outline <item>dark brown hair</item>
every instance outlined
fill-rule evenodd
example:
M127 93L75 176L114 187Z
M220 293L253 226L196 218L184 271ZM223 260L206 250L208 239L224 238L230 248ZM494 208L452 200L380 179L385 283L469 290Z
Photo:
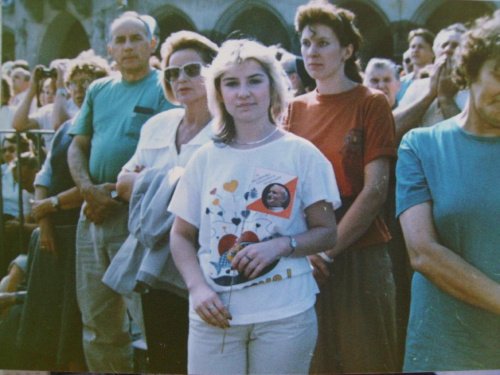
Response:
M305 27L312 24L322 24L330 27L338 39L342 47L346 47L351 43L353 47L353 52L349 59L345 61L344 73L348 78L356 82L361 83L362 79L359 66L357 59L357 53L362 46L363 42L361 34L354 23L355 15L350 11L346 9L338 7L325 0L312 0L307 4L299 7L295 16L295 30L301 34Z

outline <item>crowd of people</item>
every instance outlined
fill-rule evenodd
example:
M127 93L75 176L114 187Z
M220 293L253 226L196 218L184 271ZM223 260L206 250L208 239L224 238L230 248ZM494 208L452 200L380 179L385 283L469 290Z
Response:
M2 149L3 247L0 292L0 368L64 371L133 373L134 365L131 327L135 327L147 346L147 371L153 373L357 373L500 369L500 236L495 219L500 219L499 168L495 167L500 153L500 10L469 25L453 24L435 34L421 28L410 31L402 66L386 58L372 58L362 72L357 55L364 45L352 12L322 0L312 0L296 9L295 28L300 38L301 56L248 39L228 40L220 45L193 31L178 31L160 43L152 17L125 11L109 25L108 50L111 63L89 50L72 59L54 60L48 68L39 65L32 71L21 59L2 66ZM161 43L161 66L152 56ZM32 129L49 130L34 138Z

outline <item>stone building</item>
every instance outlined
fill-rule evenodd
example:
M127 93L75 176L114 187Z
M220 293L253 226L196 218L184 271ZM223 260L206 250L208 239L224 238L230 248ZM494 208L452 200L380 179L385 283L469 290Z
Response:
M172 32L184 29L200 32L219 43L231 35L244 36L256 38L266 44L279 44L289 50L299 54L299 40L293 28L293 20L296 8L308 0L71 0L2 0L2 61L18 58L26 59L33 66L38 63L47 64L54 58L73 57L81 51L92 47L99 54L106 56L106 44L107 26L117 15L126 10L132 10L153 16L158 22L162 41ZM336 4L354 11L357 16L357 23L365 39L365 45L360 56L362 63L375 56L393 58L398 62L408 45L407 38L408 31L416 27L425 27L435 32L448 25L457 22L467 22L500 7L500 3L492 1L445 0L329 0Z

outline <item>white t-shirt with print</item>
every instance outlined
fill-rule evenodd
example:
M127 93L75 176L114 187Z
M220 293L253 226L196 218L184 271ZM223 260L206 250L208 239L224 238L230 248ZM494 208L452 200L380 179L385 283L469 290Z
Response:
M231 250L237 239L241 242L259 242L278 237L303 233L308 230L304 209L321 200L333 203L334 208L340 207L340 197L331 164L313 144L288 132L283 137L261 146L244 150L210 143L202 147L190 161L172 199L169 210L199 229L199 248L198 255L201 268L207 282L219 295L226 305L231 300L229 309L233 317L231 324L249 324L286 318L300 313L313 306L318 289L313 277L311 266L306 258L283 258L267 267L257 278L250 280L230 269ZM287 192L288 199L278 213L272 210L266 204L270 186L278 185ZM193 319L200 319L192 309L189 316Z

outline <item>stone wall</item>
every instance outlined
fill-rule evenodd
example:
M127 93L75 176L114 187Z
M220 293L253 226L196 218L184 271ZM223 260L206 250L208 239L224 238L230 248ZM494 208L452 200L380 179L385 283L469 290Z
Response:
M188 29L200 32L219 43L231 35L243 35L256 38L267 44L278 44L298 54L299 50L298 38L293 28L293 19L298 6L307 2L306 0L101 0L2 0L2 59L24 58L33 66L37 63L47 64L53 59L59 57L72 57L80 51L91 47L99 54L106 56L106 45L107 25L124 10L134 10L155 17L159 23L162 40L172 32L181 29ZM373 56L388 57L399 61L403 52L407 49L407 35L409 30L418 26L426 27L435 32L451 23L467 21L500 7L500 3L492 1L444 0L334 0L333 3L350 9L358 15L357 23L365 39L365 46L360 55L363 63Z

